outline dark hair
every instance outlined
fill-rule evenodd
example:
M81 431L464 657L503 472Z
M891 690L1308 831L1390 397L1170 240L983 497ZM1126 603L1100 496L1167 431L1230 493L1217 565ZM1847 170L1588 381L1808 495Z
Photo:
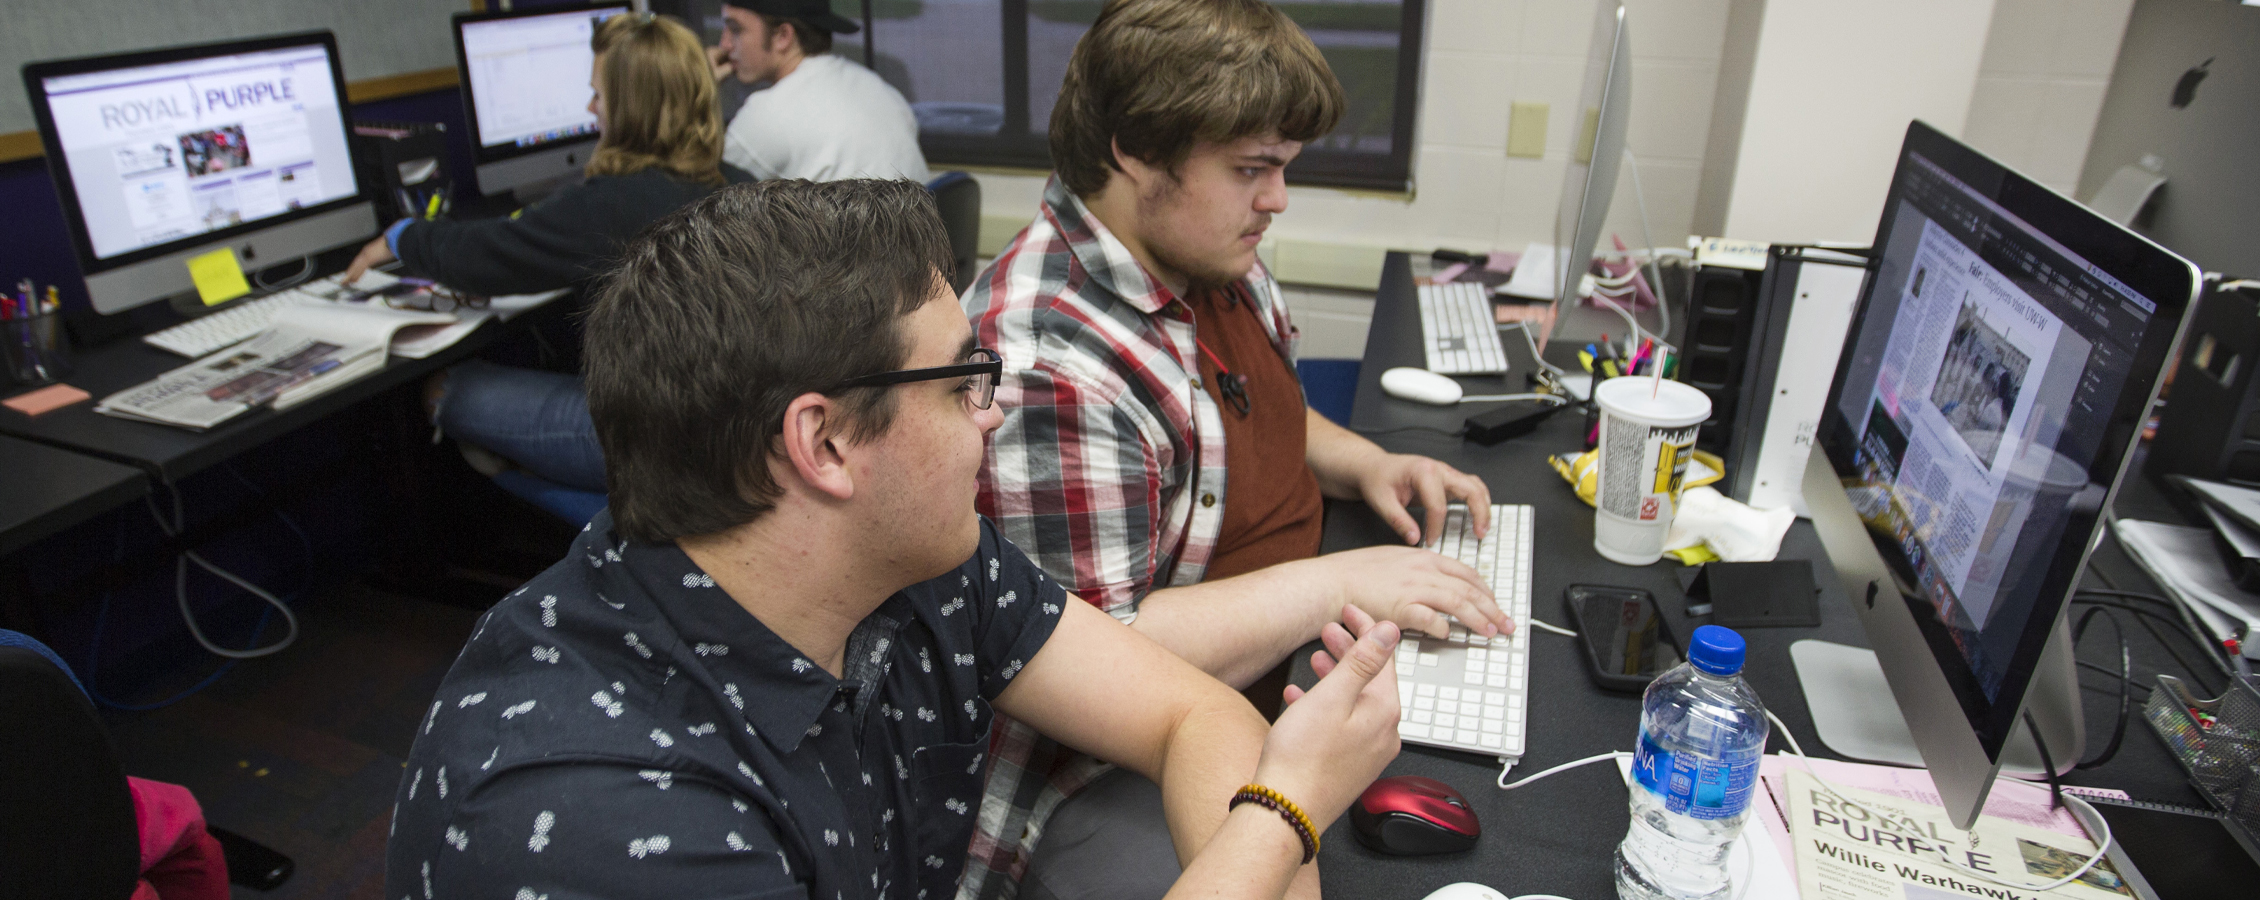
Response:
M792 26L797 43L805 56L813 56L831 51L833 43L833 34L800 18L755 12L763 22L768 33L773 33L782 24L788 24Z
M826 390L846 378L900 368L909 351L900 322L945 288L955 260L935 205L924 187L910 181L852 180L822 183L794 180L727 186L658 221L628 245L616 267L600 279L586 324L584 357L589 408L606 461L610 507L617 531L631 540L659 542L718 532L753 521L772 509L781 492L769 469L786 407L799 395ZM894 414L888 390L853 390L840 395L851 441L884 434Z
M1073 51L1048 131L1053 166L1071 191L1086 197L1100 193L1116 165L1113 149L1173 173L1200 140L1221 143L1276 132L1286 139L1306 143L1334 129L1347 105L1339 82L1309 38L1279 10L1259 0L1110 0Z

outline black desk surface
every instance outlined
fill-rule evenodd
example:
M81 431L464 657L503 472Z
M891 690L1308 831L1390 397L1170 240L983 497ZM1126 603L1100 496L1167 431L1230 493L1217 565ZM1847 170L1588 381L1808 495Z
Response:
M1488 757L1407 744L1386 775L1424 775L1450 784L1467 796L1485 831L1476 849L1463 854L1418 858L1383 857L1357 843L1345 816L1325 834L1320 862L1328 896L1418 899L1447 883L1474 880L1513 895L1540 892L1587 900L1615 897L1609 855L1628 827L1627 795L1615 767L1596 763L1509 793L1494 788L1500 765ZM1681 640L1698 622L1687 618L1674 564L1630 567L1608 562L1592 550L1593 514L1545 462L1546 454L1579 449L1585 418L1570 408L1550 418L1532 434L1488 448L1429 431L1405 431L1370 435L1387 450L1425 454L1484 478L1497 502L1531 504L1536 514L1532 609L1535 617L1566 627L1562 589L1576 582L1642 587L1655 595ZM1574 639L1541 632L1532 635L1528 749L1509 780L1597 753L1632 749L1639 717L1639 697L1603 692L1590 682ZM1811 637L1865 647L1864 635L1808 522L1798 521L1784 540L1781 557L1811 559L1824 592L1818 629L1743 629L1749 648L1746 677L1767 705L1788 724L1808 754L1833 757L1818 740L1788 653L1791 642ZM1421 365L1420 331L1407 256L1392 252L1385 269L1358 384L1353 427L1365 432L1421 425L1451 431L1484 406L1426 407L1388 397L1378 389L1379 374L1392 365ZM2140 694L2124 745L2109 766L2071 775L2067 782L2125 789L2139 798L2202 806L2178 767L2139 718ZM1398 540L1360 503L1329 503L1324 545L1328 552ZM2087 690L2089 756L2107 741L2114 721L2116 694ZM2118 665L2106 628L2083 644L2082 658ZM2155 647L2144 648L2136 631L2137 670L2177 672ZM1293 681L1308 686L1314 680L1306 659L1315 643L1297 655ZM1471 394L1500 392L1493 377L1461 378ZM1529 366L1527 349L1510 340L1508 354L1517 366ZM2131 570L2116 583L2134 591L2151 587Z
M149 479L139 469L77 453L0 435L0 557L149 492ZM28 418L12 411L0 411L0 417Z
M265 408L252 410L202 433L176 427L111 417L94 412L94 401L189 363L188 359L148 346L136 338L126 338L78 353L75 373L65 381L89 392L95 399L40 416L0 415L0 433L140 467L159 482L174 482L344 408L462 360L494 340L504 329L492 320L453 345L426 359L391 358L383 369L282 413Z

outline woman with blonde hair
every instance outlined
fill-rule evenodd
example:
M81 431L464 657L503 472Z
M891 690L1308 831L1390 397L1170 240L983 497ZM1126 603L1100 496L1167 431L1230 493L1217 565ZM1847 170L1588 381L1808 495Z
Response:
M647 224L724 183L719 170L723 131L713 81L696 35L673 19L647 14L622 14L600 23L594 31L591 112L597 116L600 138L581 180L509 217L470 221L401 219L365 247L345 273L349 284L369 267L400 259L404 273L433 279L450 288L481 296L528 293L580 284Z
M590 111L596 115L601 136L581 180L505 218L470 221L402 219L362 249L344 275L350 284L370 267L399 259L404 274L429 278L457 291L488 296L537 292L581 284L602 271L626 242L655 220L705 195L724 182L719 170L723 131L714 86L701 44L690 30L668 17L624 13L605 20L594 29ZM514 479L535 478L526 492L541 493L553 484L584 491L605 491L604 466L578 376L470 361L450 370L427 391L436 425L460 442L473 466L492 476L515 465Z

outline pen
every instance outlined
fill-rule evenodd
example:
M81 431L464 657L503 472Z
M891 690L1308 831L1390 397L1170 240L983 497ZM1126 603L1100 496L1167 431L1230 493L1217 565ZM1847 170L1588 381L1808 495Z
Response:
M1580 350L1577 355L1582 368L1589 373L1595 370L1595 360L1591 345L1588 345L1584 350Z
M43 311L51 313L59 309L59 291L58 287L54 285L49 285L47 292L46 303Z

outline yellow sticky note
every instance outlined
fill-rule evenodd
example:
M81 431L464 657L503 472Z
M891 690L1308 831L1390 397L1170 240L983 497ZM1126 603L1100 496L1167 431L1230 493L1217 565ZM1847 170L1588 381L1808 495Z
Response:
M186 263L200 298L206 306L216 305L252 292L234 250L230 247L189 258Z

